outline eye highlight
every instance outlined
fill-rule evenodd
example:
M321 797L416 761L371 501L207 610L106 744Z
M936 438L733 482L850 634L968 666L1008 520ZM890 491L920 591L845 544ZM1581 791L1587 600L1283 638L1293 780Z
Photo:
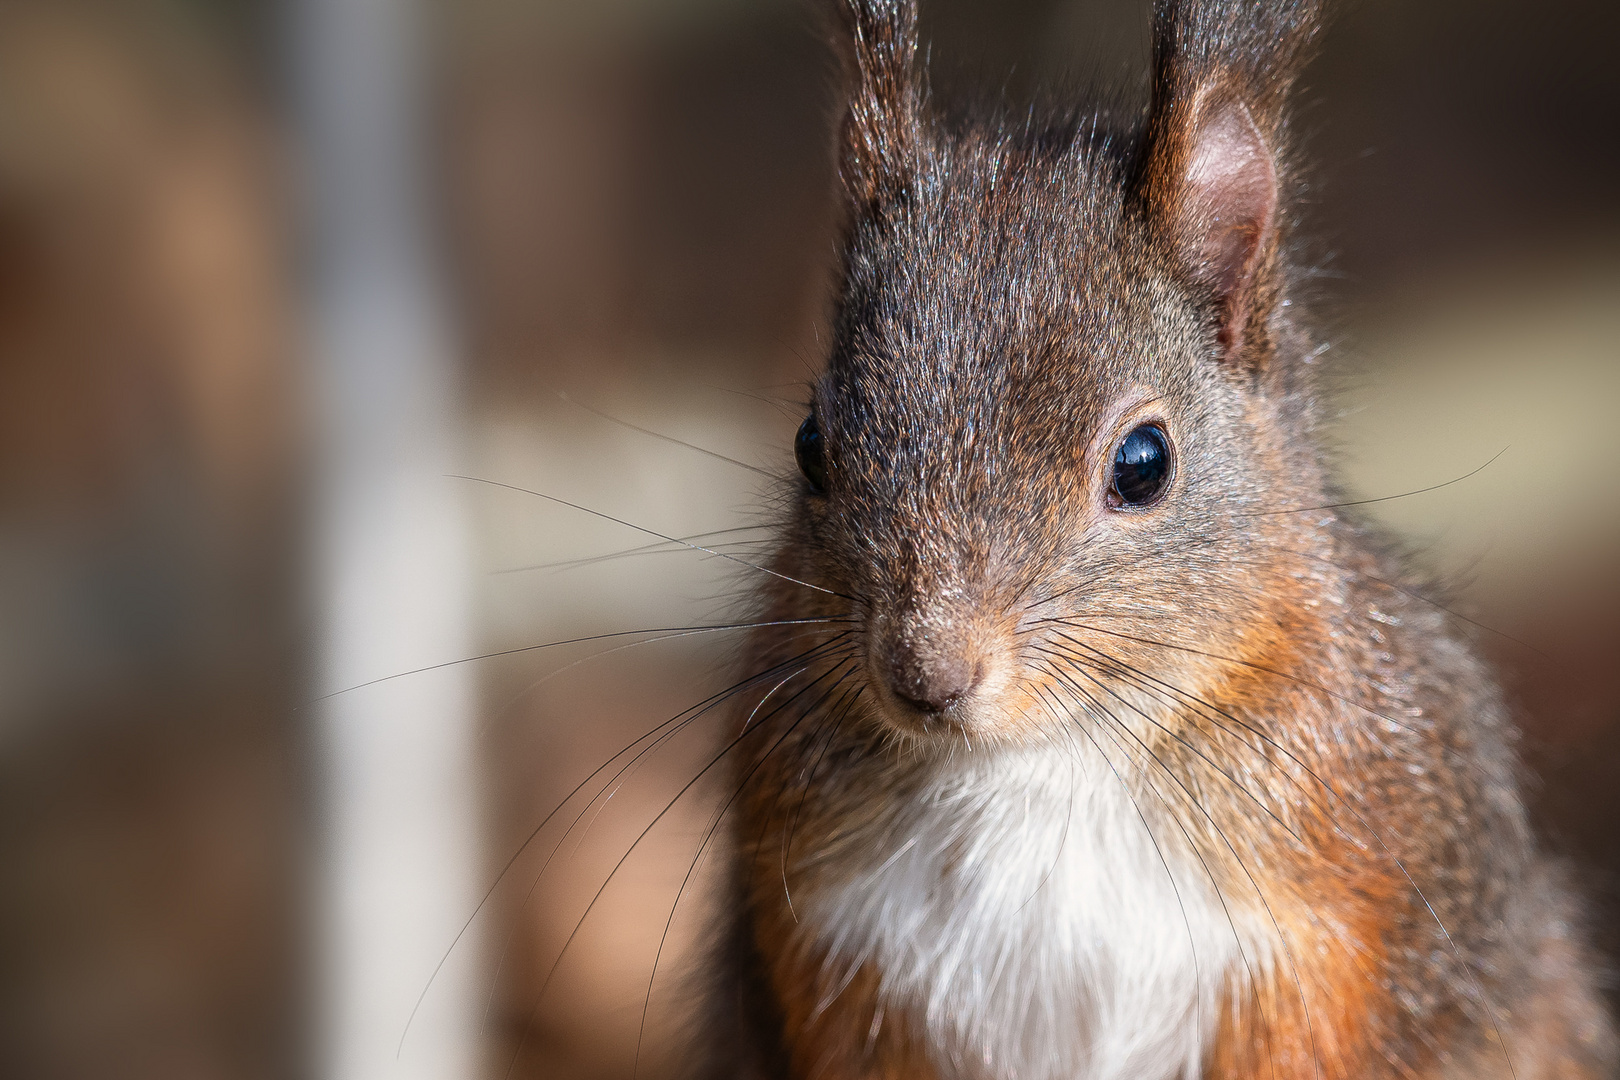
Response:
M1129 432L1121 442L1114 454L1111 499L1118 508L1144 508L1158 501L1168 486L1173 470L1173 458L1168 436L1160 426L1150 423L1140 425Z
M824 442L814 415L810 414L802 423L795 438L794 449L798 465L814 494L820 495L825 494L827 481Z

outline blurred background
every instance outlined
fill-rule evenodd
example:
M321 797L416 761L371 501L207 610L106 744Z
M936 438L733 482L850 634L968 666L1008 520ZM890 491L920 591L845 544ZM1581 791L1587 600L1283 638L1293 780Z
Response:
M560 502L725 552L753 551L762 477L649 431L768 469L783 468L817 343L832 248L831 63L804 0L5 0L0 28L0 1075L21 1078L475 1076L622 1078L669 1073L711 881L703 866L680 891L724 792L704 781L636 839L712 756L716 724L702 717L623 774L601 773L524 846L544 817L611 755L716 690L735 635L719 632L530 646L627 630L714 625L747 582L736 566ZM1620 81L1612 57L1620 16L1598 0L1363 0L1335 22L1307 79L1299 125L1312 169L1303 221L1336 361L1338 440L1349 490L1368 499L1445 483L1502 456L1466 482L1372 506L1451 587L1519 707L1538 827L1577 863L1607 949L1620 919L1620 250ZM932 0L923 19L942 98L984 84L1017 103L1056 78L1145 90L1146 4L1114 0Z

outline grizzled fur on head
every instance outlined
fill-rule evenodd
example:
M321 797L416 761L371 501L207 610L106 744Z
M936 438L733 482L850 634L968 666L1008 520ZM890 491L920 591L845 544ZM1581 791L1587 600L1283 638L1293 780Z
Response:
M846 237L830 367L814 392L813 414L827 445L828 494L805 499L800 524L821 575L863 600L873 652L906 651L903 637L926 637L933 652L1007 653L1022 616L1061 591L1074 595L1068 607L1196 618L1212 585L1211 548L1253 531L1254 513L1321 500L1301 337L1288 322L1283 180L1284 93L1311 37L1315 4L1227 5L1159 3L1153 107L1140 131L1117 131L1089 119L971 123L937 116L917 62L916 13L911 2L842 4L851 94L840 137L840 170L847 199ZM1110 511L1107 504L1113 451L1134 424L1160 423L1174 445L1177 472L1163 506L1139 513ZM1154 595L1179 594L1188 602L1143 612L1140 597L1151 579ZM1106 583L1108 597L1088 594L1088 583Z

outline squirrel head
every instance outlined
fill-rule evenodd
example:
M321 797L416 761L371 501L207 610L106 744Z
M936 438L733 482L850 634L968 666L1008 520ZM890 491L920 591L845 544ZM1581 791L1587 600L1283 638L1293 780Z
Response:
M832 349L797 444L804 477L793 497L792 546L811 573L851 599L876 718L893 733L1033 737L1054 692L1049 656L1094 648L1157 679L1197 667L1194 653L1174 654L1145 642L1225 643L1284 618L1294 588L1257 545L1310 542L1299 516L1272 512L1325 502L1311 431L1307 349L1292 317L1285 253L1285 97L1319 24L1315 2L1160 1L1155 8L1153 99L1146 121L1123 133L1090 118L1049 124L952 122L935 114L917 58L917 14L910 0L841 0L849 103L839 131L839 166L847 208ZM1072 684L1061 695L1103 691Z

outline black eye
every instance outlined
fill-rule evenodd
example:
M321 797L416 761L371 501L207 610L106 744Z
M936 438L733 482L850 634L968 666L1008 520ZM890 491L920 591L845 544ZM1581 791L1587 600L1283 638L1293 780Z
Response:
M826 469L823 440L814 415L806 417L798 430L795 440L795 456L801 471L815 494L824 494L826 489Z
M1120 444L1114 456L1113 469L1113 493L1124 507L1143 507L1156 502L1167 486L1171 476L1172 460L1168 438L1162 428L1152 424L1144 424L1133 429Z

